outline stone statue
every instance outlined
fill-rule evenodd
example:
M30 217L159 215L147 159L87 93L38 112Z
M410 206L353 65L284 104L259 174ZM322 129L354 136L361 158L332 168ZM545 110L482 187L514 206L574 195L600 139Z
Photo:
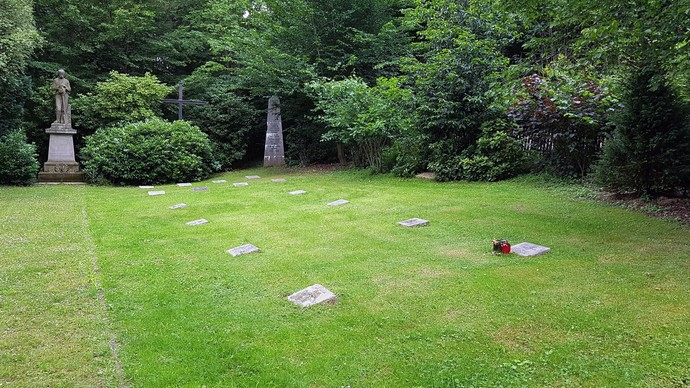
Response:
M65 77L65 70L59 69L57 78L53 79L52 88L55 93L55 106L56 120L44 131L49 134L48 155L48 160L44 163L42 171L38 175L39 182L49 182L53 183L66 182L83 182L85 178L84 173L80 171L79 163L75 160L74 141L73 136L78 133L71 125L71 112L69 104L69 94L71 90L70 82Z
M71 90L70 82L65 77L65 72L63 68L58 71L58 77L53 80L52 88L55 92L55 102L56 106L55 110L56 116L56 123L66 124L70 124L71 122L69 102L69 93Z

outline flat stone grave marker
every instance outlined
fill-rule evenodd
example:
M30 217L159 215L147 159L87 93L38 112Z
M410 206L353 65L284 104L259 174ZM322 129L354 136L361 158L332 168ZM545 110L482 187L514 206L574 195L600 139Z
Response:
M250 185L246 182L239 182L237 183L233 183L233 186L236 187L244 187Z
M217 184L222 183L227 183L227 181L225 180L214 180L211 182Z
M245 254L256 253L260 252L259 248L251 244L246 244L235 248L233 248L227 251L225 251L233 256L237 256Z
M511 247L511 252L523 256L527 257L536 256L550 252L551 250L550 248L530 243L524 242L515 245Z
M175 205L171 206L170 205L170 209L180 209L188 207L188 205L183 203Z
M306 193L306 191L302 190L298 190L290 192L289 193L289 194L294 195L301 195Z
M138 187L141 189L152 189L155 187L153 186L146 185L142 185Z
M271 179L272 182L277 183L286 182L286 179L281 178L277 178L275 179Z
M208 223L209 221L205 219L201 219L185 223L187 224L185 225L192 226L196 226Z
M338 206L343 205L349 203L349 201L342 199L335 201L327 204L327 206Z
M203 187L198 187L192 188L192 191L195 192L203 191L207 191L209 190L208 186L201 186Z
M163 195L167 192L163 191L149 191L148 194L150 196Z
M418 227L430 225L428 220L426 220L418 218L412 218L410 219L398 222L397 224L407 227Z
M248 175L250 176L245 176L246 179L260 179L260 176L256 175Z
M192 183L178 183L177 186L182 187L187 187L192 186Z
M338 299L336 295L320 284L315 284L288 296L288 300L302 307L308 307L315 304L326 303L326 302L335 303Z

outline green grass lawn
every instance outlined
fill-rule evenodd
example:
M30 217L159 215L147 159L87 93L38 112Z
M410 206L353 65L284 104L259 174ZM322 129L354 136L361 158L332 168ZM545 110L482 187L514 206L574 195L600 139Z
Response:
M244 387L437 386L682 386L690 383L690 228L614 207L574 199L572 192L529 177L501 183L440 183L347 171L324 173L254 169L223 174L228 184L199 183L210 190L193 193L189 187L156 186L168 194L148 197L146 189L74 186L0 188L2 262L0 278L0 386L92 386L96 385ZM534 258L489 255L492 237L549 246L553 252ZM287 301L287 295L318 282L340 296L337 304L300 308ZM233 257L224 251L250 242L263 252ZM426 228L402 228L395 223L415 216L431 221ZM332 208L325 204L343 198L352 203ZM204 217L210 223L193 227L184 224ZM249 181L249 187L233 187L232 182ZM294 197L287 192L302 189L308 193ZM190 205L184 209L168 209L179 202ZM263 178L248 181L243 176L257 174ZM279 176L288 179L283 183L270 182ZM117 353L108 345L117 342Z

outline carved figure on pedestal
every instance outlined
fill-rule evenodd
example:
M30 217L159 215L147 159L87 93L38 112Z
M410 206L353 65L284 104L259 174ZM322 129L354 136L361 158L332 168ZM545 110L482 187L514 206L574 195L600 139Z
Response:
M53 80L52 88L55 92L55 103L56 123L67 124L71 123L69 104L69 94L71 90L70 82L65 77L65 72L63 68L58 71L58 77Z
M83 172L80 172L79 163L75 160L74 141L73 136L78 133L71 125L71 112L69 102L69 94L71 90L70 82L65 77L65 71L61 68L52 83L52 88L55 93L55 112L56 120L44 131L50 135L48 149L48 160L44 163L42 171L38 173L39 182L83 182L85 177Z

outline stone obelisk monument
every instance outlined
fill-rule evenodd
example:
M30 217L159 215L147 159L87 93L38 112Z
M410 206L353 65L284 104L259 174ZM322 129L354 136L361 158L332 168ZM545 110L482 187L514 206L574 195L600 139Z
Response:
M282 128L282 122L280 110L280 103L279 98L274 96L269 99L267 119L267 127L264 157L264 167L277 166L282 166L285 164L284 155L284 148Z
M52 86L55 93L55 109L56 119L45 132L50 135L49 140L48 160L44 164L43 168L38 177L39 182L84 182L84 173L79 171L79 164L75 159L74 143L73 136L78 132L71 125L71 111L69 103L69 95L71 88L69 81L65 77L65 70L59 69L57 78L54 79Z

